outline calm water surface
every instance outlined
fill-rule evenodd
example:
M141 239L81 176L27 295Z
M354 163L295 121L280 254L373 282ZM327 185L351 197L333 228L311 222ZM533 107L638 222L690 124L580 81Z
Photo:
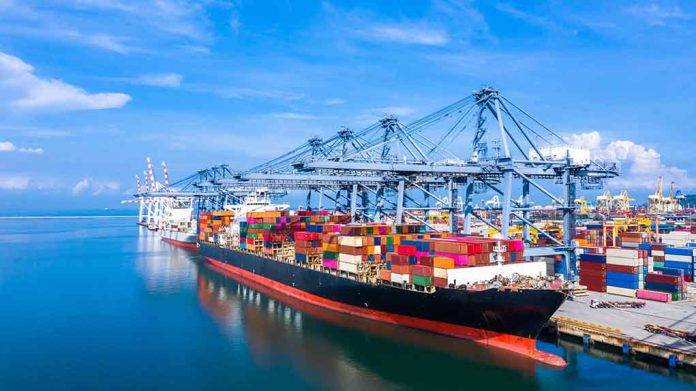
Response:
M518 357L466 342L337 315L292 303L283 303L265 293L262 287L249 288L204 265L197 256L161 242L158 236L135 226L134 219L111 219L65 220L0 220L0 390L31 389L252 389L481 389L568 389L695 390L690 376L657 368L639 369L637 363L623 362L622 358L564 343L560 346L541 343L542 348L564 356L570 365L563 370L555 370Z

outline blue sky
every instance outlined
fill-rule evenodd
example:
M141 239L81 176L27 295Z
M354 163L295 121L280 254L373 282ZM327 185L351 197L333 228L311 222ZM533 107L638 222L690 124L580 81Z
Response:
M342 126L360 129L386 114L395 114L405 123L470 94L473 89L490 84L572 142L591 147L597 156L619 160L625 175L610 186L617 191L625 187L642 198L653 188L656 176L662 174L686 191L696 188L692 162L696 106L696 3L684 1L431 1L331 2L327 1L43 0L0 0L0 202L8 210L114 207L135 187L133 175L142 172L146 155L157 164L166 161L174 178L223 161L241 169L268 159L314 135L329 135Z

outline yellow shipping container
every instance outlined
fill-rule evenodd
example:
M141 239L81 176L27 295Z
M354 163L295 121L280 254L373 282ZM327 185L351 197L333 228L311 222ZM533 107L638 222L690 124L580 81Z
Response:
M436 268L447 269L454 268L455 266L454 261L452 258L440 256L436 256L433 260L433 266Z

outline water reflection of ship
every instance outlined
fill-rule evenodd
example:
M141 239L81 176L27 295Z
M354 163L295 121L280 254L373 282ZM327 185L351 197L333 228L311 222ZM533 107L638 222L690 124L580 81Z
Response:
M232 322L242 328L254 359L258 365L274 365L280 360L287 360L313 382L338 388L358 389L407 385L411 387L466 386L494 386L498 382L502 386L516 380L522 389L535 387L534 375L537 364L533 361L465 341L419 331L343 315L282 296L265 287L248 283L248 287L223 274L220 270L201 264L198 270L198 292L200 303L224 329ZM471 377L465 381L460 377L470 372Z
M174 292L184 285L190 286L194 277L195 268L191 262L191 253L183 249L173 248L162 242L159 234L151 231L144 227L140 227L136 250L136 267L139 274L143 276L148 291L165 293Z

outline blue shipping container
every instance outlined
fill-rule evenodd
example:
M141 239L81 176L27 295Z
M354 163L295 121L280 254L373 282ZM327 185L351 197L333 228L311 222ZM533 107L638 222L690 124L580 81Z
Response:
M631 281L621 280L611 279L607 278L607 286L611 286L616 287L628 289L638 289L639 285L638 281Z
M639 280L639 276L638 274L634 274L624 273L613 271L607 271L606 276L607 276L607 280L612 279L612 280L633 281L638 282Z
M592 262L601 263L606 263L606 256L601 254L582 254L578 257L580 261Z
M661 272L662 274L676 276L684 276L684 271L683 269L664 267L654 267L654 271L657 272Z
M666 247L665 252L666 256L667 254L680 255L693 256L693 253L694 249L692 248L686 248Z

